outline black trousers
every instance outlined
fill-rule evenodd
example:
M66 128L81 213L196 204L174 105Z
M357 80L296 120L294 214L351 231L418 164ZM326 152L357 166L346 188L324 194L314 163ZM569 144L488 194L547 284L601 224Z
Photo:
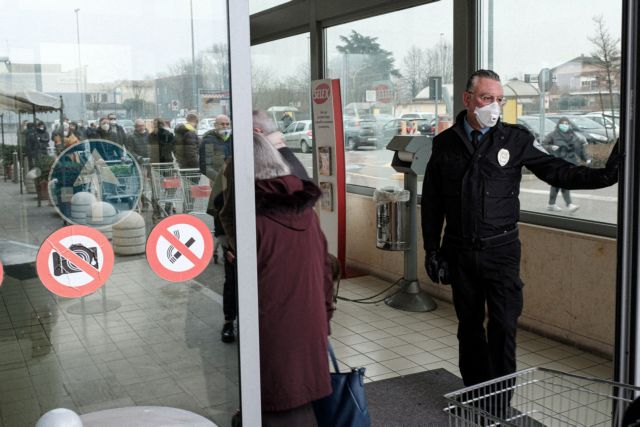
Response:
M227 260L226 256L223 255L224 270L225 276L223 287L223 310L225 321L232 321L236 319L238 310L237 295L237 290L236 267L235 263L232 263ZM227 252L228 248L223 248L223 254Z
M459 350L459 366L465 386L469 386L515 372L516 368L516 340L517 320L521 313L523 305L522 290L523 284L519 277L521 249L519 239L500 246L480 250L444 246L443 251L449 264L452 286L454 304L459 322L458 330ZM486 329L484 324L486 312L488 319Z

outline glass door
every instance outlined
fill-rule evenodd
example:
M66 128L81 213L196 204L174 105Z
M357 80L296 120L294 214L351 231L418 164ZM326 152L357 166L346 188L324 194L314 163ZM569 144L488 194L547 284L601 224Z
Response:
M193 419L226 426L240 405L239 346L235 265L225 260L224 232L213 216L222 208L213 201L223 190L219 175L233 152L223 129L234 126L231 102L227 1L209 0L82 2L67 0L55 3L33 0L9 7L0 19L0 112L2 116L2 172L0 198L5 215L0 218L0 258L4 272L0 293L0 376L0 425L33 426L42 415L54 408L68 408L86 419L103 419L150 406L165 419L173 411L188 411ZM206 142L213 139L229 146L218 153Z

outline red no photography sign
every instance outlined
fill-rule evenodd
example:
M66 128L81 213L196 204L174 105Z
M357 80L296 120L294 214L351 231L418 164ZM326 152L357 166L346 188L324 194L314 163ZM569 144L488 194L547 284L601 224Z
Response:
M114 264L114 255L113 250L107 238L100 232L90 227L79 225L71 225L63 228L53 233L44 241L39 250L36 260L37 273L41 281L50 291L59 296L69 298L83 297L94 292L104 285L112 273Z
M179 282L192 279L198 275L206 268L213 254L213 238L207 225L195 216L186 214L180 214L171 216L163 220L155 226L148 238L146 248L147 259L152 269L160 278L174 282Z

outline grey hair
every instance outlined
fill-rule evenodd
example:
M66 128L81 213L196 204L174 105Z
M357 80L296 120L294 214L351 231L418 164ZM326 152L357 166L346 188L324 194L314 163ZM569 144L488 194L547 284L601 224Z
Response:
M262 134L254 133L253 136L254 160L254 174L255 180L261 180L270 179L291 174L290 168L278 151Z
M253 110L253 127L260 130L267 135L271 133L275 132L279 130L275 123L266 111L262 110Z
M473 91L476 83L479 78L485 78L496 81L500 82L500 76L492 70L479 69L472 73L469 77L466 84L466 91Z

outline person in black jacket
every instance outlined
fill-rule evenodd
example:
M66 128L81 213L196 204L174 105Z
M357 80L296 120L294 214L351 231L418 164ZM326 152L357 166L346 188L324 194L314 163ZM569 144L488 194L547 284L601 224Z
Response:
M134 132L128 136L126 144L127 150L141 163L143 158L149 158L149 133L146 128L145 122L141 119L136 119L134 127Z
M199 138L197 134L198 115L194 113L189 113L186 117L187 122L176 127L175 132L175 140L174 153L177 161L180 168L199 168L198 152L199 142Z
M172 155L174 148L174 144L175 138L171 131L166 128L166 124L164 120L160 118L156 118L154 121L154 129L149 135L149 154L151 163L166 162L173 162Z
M465 387L516 372L516 325L523 306L522 283L520 276L520 242L518 237L519 203L518 197L522 171L525 166L540 179L556 187L574 189L592 189L606 187L617 182L620 157L616 144L605 168L597 169L577 165L549 154L528 130L518 125L507 124L500 121L501 106L504 101L503 89L498 74L489 70L478 70L470 76L462 99L466 109L457 116L455 124L434 138L432 154L427 166L422 191L421 214L426 270L433 283L451 284L454 304L458 319L459 365ZM488 310L488 323L485 331L485 304ZM441 243L441 231L446 220L446 226Z
M574 130L568 118L562 117L558 122L555 130L547 135L543 142L543 146L555 156L562 158L574 164L579 164L583 162L588 165L592 162L587 156L584 147L587 142L585 137ZM556 203L557 193L561 192L569 212L572 213L579 209L578 205L572 203L570 190L563 188L552 186L550 190L549 199L547 210L557 212L562 210Z
M45 123L39 120L36 127L37 153L36 157L45 156L49 154L49 146L50 136L48 131L47 131Z

